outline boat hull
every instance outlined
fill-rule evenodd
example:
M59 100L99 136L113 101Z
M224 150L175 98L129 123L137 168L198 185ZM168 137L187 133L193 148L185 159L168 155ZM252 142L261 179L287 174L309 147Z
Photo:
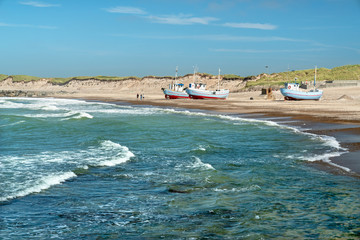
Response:
M322 97L323 93L322 90L313 91L305 92L299 91L283 88L280 89L280 90L285 99L290 100L318 100Z
M179 92L181 91L173 91L168 89L164 89L163 91L165 95L165 98L168 99L184 99L189 98L189 94L188 96L187 92L183 91Z
M191 89L187 89L186 91L188 94L190 98L195 99L223 99L223 100L227 98L229 94L229 90L212 91L208 90L201 90Z

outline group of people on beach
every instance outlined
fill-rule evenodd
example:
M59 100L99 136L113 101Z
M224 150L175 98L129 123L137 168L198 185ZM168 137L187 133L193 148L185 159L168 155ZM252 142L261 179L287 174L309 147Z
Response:
M138 100L140 96L140 100L143 100L145 98L144 94L139 94L141 95L137 94L137 100Z

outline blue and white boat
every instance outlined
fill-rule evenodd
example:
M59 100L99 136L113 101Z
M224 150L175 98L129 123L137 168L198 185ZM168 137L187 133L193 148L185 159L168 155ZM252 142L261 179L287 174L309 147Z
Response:
M192 83L188 86L190 87L186 89L186 91L190 97L190 98L195 99L225 99L227 98L229 94L229 90L227 89L207 90L206 89L206 84L198 83Z
M185 98L189 98L189 96L187 92L186 93L186 88L184 88L184 84L180 83L179 84L176 82L177 78L178 67L176 67L175 82L176 83L169 84L169 88L162 88L163 93L165 94L165 98L168 99L174 99Z
M299 85L299 83L285 83L285 87L280 89L281 92L285 99L286 100L318 100L322 97L323 93L323 91L315 88L316 82L316 66L315 68L314 85L314 89L313 89L309 91L304 91L300 90Z
M187 92L185 91L184 84L180 83L176 83L172 84L169 84L169 88L165 89L166 88L162 88L163 91L165 95L166 100L167 99L174 99L185 98L189 98L189 96Z
M227 98L229 94L229 90L227 89L219 89L220 73L220 68L219 70L218 85L218 89L214 90L206 90L206 84L193 82L195 83L190 83L188 88L186 90L190 98L195 99L225 99ZM196 78L196 74L194 71L194 81Z

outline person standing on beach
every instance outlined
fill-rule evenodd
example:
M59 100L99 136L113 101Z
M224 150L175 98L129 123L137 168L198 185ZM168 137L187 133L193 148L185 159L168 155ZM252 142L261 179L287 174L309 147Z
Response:
M142 100L142 93L140 96L140 100Z
M139 98L139 94L137 92L137 101Z

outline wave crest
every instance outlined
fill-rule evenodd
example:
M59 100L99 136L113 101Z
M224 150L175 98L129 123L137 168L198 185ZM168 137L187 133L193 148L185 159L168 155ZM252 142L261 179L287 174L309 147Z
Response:
M0 197L0 201L5 201L20 197L21 197L34 193L38 193L55 185L61 184L62 183L69 179L73 178L77 176L74 172L66 172L64 173L53 174L51 175L45 176L41 178L34 181L30 181L31 186L29 186L23 189L19 189L9 195L4 197ZM30 185L28 181L25 185ZM23 187L23 185L20 186Z

